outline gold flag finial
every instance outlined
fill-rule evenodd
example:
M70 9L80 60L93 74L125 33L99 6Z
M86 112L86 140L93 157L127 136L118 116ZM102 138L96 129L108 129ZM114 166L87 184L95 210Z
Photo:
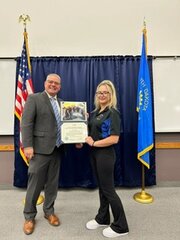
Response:
M146 56L147 54L147 35L146 22L145 18L144 16L143 25L143 30L142 30L144 37L145 42Z
M28 15L23 14L19 16L19 22L23 22L24 28L25 31L26 29L27 21L30 21L30 19L29 15Z
M145 16L143 22L144 28L146 28L146 23Z
M146 21L144 16L143 25L143 33L146 34Z

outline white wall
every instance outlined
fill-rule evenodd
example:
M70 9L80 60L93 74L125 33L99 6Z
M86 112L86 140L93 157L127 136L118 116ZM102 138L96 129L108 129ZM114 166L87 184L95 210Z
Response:
M0 135L12 135L14 131L14 107L15 95L16 69L16 64L15 60L0 60L0 80L1 84L0 97Z
M15 57L20 56L22 48L23 38L23 24L18 22L19 16L24 13L30 15L31 21L27 26L29 37L30 56L78 56L111 55L140 55L141 51L141 33L143 25L143 21L145 16L148 33L148 54L153 56L160 55L180 55L180 0L92 0L54 0L50 1L46 0L0 0L0 57ZM154 67L155 105L156 132L167 131L180 131L180 104L179 85L180 61L168 60L154 60ZM0 76L1 86L0 103L1 110L0 127L0 135L13 133L14 90L15 88L15 62L6 59L0 66ZM7 101L6 96L9 96Z
M30 15L31 21L27 27L29 35L30 56L53 56L104 55L139 55L141 43L141 33L144 16L146 19L148 34L148 54L153 55L180 55L180 30L179 26L180 20L180 0L85 0L14 0L0 0L0 37L0 57L4 57L19 56L21 51L23 27L22 23L18 23L19 16L24 13Z
M180 132L180 58L176 59L155 59L153 62L153 77L154 89L155 109L155 128L156 132Z

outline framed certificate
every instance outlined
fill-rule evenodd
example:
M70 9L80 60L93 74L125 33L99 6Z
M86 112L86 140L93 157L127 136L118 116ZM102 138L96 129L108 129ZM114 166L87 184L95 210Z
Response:
M61 139L63 143L81 143L85 142L85 138L86 138L88 134L87 125L87 109L86 102L75 102L65 101L61 101L61 123L62 121L61 130Z

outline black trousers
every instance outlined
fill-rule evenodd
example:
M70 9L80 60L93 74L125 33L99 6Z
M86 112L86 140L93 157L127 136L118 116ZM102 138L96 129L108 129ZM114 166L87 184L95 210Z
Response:
M114 183L114 166L116 157L114 148L111 145L110 147L98 148L92 148L91 159L92 167L96 177L98 186L99 186L99 192L100 206L97 214L95 218L96 221L100 224L110 224L110 218L109 205L111 208L114 219L110 226L116 232L121 233L129 231L127 222L125 214L122 203L120 199L115 190Z

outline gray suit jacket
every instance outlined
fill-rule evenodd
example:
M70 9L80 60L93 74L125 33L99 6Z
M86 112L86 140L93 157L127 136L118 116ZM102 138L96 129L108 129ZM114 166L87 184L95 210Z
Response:
M56 120L53 109L48 96L45 91L41 93L38 93L30 95L29 96L25 104L25 106L23 112L22 120L21 124L22 140L23 147L33 147L35 153L46 154L51 154L54 149L56 144L57 126ZM58 99L59 104L60 103L60 99Z

